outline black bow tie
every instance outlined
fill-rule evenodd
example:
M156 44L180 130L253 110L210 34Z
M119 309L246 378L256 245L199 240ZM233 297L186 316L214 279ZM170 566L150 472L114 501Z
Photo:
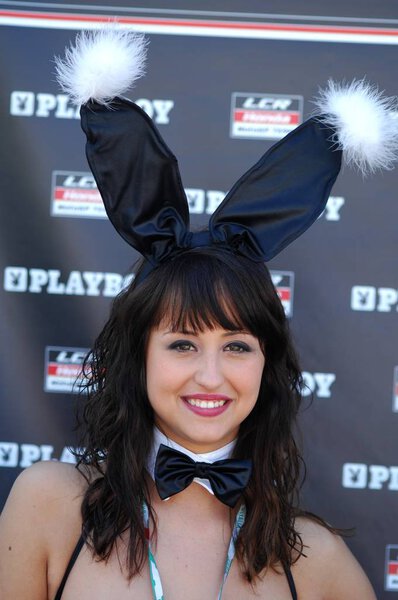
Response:
M252 465L250 460L240 460L230 459L220 460L213 463L196 462L183 453L160 444L155 463L155 482L160 498L165 499L178 493L190 485L194 478L208 479L215 496L223 503L233 508L236 504L241 494L249 481Z

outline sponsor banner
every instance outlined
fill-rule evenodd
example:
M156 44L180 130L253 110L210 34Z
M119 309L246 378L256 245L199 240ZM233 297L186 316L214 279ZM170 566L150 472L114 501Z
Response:
M336 374L332 373L323 373L317 372L311 373L303 370L302 375L305 386L302 391L302 396L308 396L312 394L319 398L330 398L332 394L331 389L332 384L336 381Z
M38 92L22 90L13 90L10 96L10 115L17 117L33 117L46 118L53 117L57 119L80 119L80 106L74 106L69 98L66 94L55 94L44 92ZM136 104L142 108L155 123L164 125L170 123L170 113L174 106L174 100L170 99L153 99L141 98L134 101Z
M398 367L397 365L394 369L393 386L393 395L392 404L393 412L398 412Z
M385 312L398 311L398 288L382 287L377 288L372 286L356 285L352 287L351 294L351 309L355 311Z
M276 140L282 138L302 123L303 111L303 96L276 94L233 92L231 102L230 133L230 137L235 138L264 139Z
M77 450L68 447L64 447L59 456L54 456L55 449L52 445L46 444L39 445L28 443L21 443L0 441L0 467L11 468L19 467L20 468L26 468L39 461L57 460L64 462L75 464L76 460L71 450Z
M270 274L274 285L279 296L287 317L291 318L293 314L294 281L294 272L284 271L270 270Z
M398 545L386 545L385 571L385 591L398 591Z
M83 377L81 372L83 361L89 350L84 348L78 348L51 346L46 346L45 352L44 389L47 392L70 393L80 393L81 386L85 384L87 380Z
M398 491L398 466L370 465L359 463L344 463L342 471L342 486L346 488L380 490Z

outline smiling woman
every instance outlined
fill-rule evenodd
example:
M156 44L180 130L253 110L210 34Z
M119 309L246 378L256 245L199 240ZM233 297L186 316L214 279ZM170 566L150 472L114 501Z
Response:
M191 252L178 261L165 277L168 284L162 296L169 307L160 323L152 329L148 341L146 366L148 399L156 415L155 422L166 434L191 450L198 453L210 451L235 439L241 422L249 415L257 400L264 363L264 355L258 337L245 328L246 297L238 294L244 289L250 289L253 277L239 278L239 282L228 277L227 262L222 255ZM236 296L240 298L239 306L232 299ZM185 288L181 289L182 276ZM203 322L198 321L202 314ZM202 310L197 308L201 302ZM219 280L223 270L223 279ZM184 306L180 305L184 297Z
M298 484L300 459L293 436L294 421L299 407L301 377L290 338L284 311L265 265L213 248L196 248L166 262L139 283L134 282L115 302L112 313L87 362L89 385L85 416L88 434L81 442L85 450L82 460L103 471L103 453L97 450L106 448L106 476L88 489L83 504L83 519L87 533L92 530L99 503L113 508L98 534L97 553L105 557L117 535L122 533L132 518L141 519L140 506L145 501L153 518L151 494L145 472L148 456L153 445L153 425L176 446L202 456L235 442L230 450L234 458L251 459L255 474L244 493L247 516L240 535L246 547L238 543L237 552L244 562L249 582L266 567L292 563L292 552L301 553L301 540L293 525L295 513L294 498ZM134 574L142 568L146 540L136 525L131 537L130 573ZM129 484L122 494L115 496L112 490L120 485L120 472ZM268 539L263 536L264 525L269 530ZM120 516L117 531L114 515Z
M156 415L155 423L165 434L192 451L199 453L211 451L230 442L237 437L239 425L250 413L257 400L264 362L264 358L257 338L245 332L228 332L219 328L198 333L185 331L177 332L170 331L167 326L152 331L149 338L147 360L148 399ZM208 417L207 421L201 418L195 419L195 415L199 417ZM210 418L224 416L218 419Z

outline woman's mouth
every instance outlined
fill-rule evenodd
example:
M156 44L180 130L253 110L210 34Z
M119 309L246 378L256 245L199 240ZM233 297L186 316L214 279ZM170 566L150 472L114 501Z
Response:
M182 399L188 408L195 413L204 416L217 416L226 410L231 401L230 397L218 395L195 395L193 396L182 396Z

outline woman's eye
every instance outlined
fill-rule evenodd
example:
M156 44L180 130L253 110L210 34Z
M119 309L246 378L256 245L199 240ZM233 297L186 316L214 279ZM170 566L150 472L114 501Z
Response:
M174 350L178 352L186 352L191 351L195 349L192 343L187 341L177 341L170 344L169 349Z
M241 342L232 342L226 346L226 350L230 352L237 353L242 353L249 352L251 351L250 347L246 344Z

